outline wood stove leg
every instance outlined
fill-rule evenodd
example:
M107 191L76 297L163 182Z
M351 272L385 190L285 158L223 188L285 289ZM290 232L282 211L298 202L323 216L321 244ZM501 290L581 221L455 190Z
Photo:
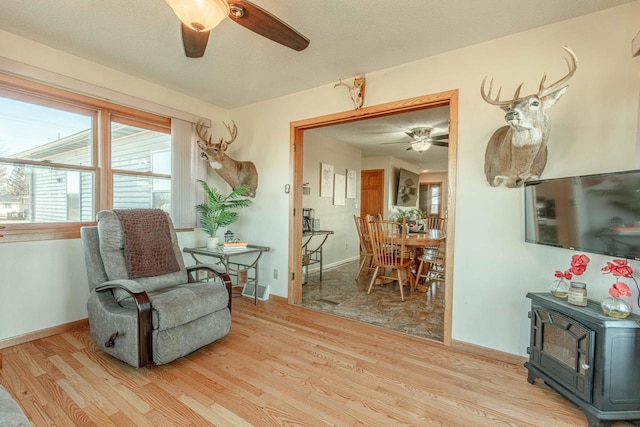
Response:
M529 369L528 372L527 380L530 384L534 384L536 379L539 377L537 376ZM525 365L526 367L526 364Z
M588 427L610 427L613 425L613 421L601 420L597 418L591 414L585 412L588 422Z

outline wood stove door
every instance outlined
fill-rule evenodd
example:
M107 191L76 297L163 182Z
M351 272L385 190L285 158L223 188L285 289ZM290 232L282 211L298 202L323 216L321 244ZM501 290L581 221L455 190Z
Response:
M568 389L587 402L592 403L593 371L595 332L575 321L559 313L537 306L533 307L530 356L530 363Z

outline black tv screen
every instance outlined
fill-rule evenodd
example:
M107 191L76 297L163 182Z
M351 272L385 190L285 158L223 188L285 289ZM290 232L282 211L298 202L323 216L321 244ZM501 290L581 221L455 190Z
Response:
M630 259L640 260L640 170L533 181L525 182L525 240L529 242Z

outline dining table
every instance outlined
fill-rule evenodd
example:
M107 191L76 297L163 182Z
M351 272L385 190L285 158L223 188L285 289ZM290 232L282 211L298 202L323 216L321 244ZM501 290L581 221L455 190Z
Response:
M421 233L409 233L404 240L405 247L410 248L412 252L413 265L417 267L423 254L423 249L429 247L435 247L440 245L446 238L445 234L439 230L427 230L427 232ZM414 285L413 290L427 291L429 287L417 283L414 275L412 282ZM402 244L402 238L399 236L391 241L398 246Z

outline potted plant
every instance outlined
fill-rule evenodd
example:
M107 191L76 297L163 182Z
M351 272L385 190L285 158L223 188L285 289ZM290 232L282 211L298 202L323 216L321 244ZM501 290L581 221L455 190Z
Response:
M251 205L251 200L240 198L250 193L248 187L238 187L229 194L225 196L216 188L211 188L204 180L198 180L207 195L207 202L196 205L196 210L200 215L200 220L202 228L209 236L207 247L212 248L217 247L219 243L216 234L220 226L227 226L236 221L238 216L236 209Z
M403 209L395 208L394 211L391 216L393 220L398 221L396 222L401 222L404 220L409 221L413 218L415 214L413 209Z

